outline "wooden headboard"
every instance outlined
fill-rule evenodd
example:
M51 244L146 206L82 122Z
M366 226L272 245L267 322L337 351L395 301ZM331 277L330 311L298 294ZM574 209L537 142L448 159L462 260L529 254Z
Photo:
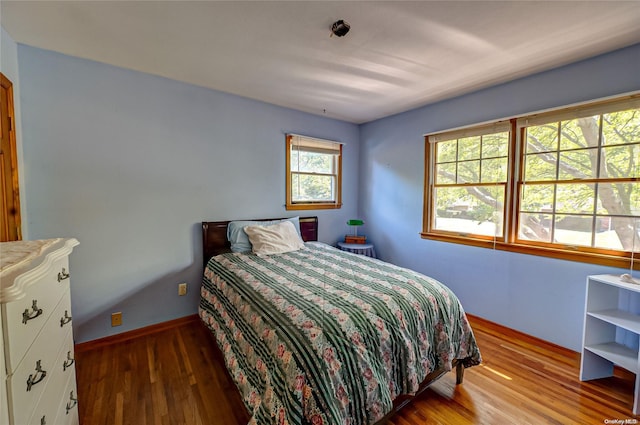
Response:
M230 244L227 239L227 228L230 221L218 221L214 222L202 222L203 264L204 268L211 257L226 252L230 252ZM318 240L318 216L311 217L299 217L300 229L302 238L305 242ZM278 219L259 219L254 221L269 221Z

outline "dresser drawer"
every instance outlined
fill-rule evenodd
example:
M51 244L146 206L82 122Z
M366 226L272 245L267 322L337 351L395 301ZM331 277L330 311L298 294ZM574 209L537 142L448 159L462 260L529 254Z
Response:
M4 344L8 348L5 360L9 374L15 370L28 349L32 344L53 312L65 292L69 290L68 265L68 256L55 261L53 267L37 282L25 289L26 294L24 298L3 305Z
M77 401L77 396L75 374L73 379L68 380L65 390L62 393L62 400L59 406L55 421L49 424L56 425L79 425L79 417ZM34 425L40 425L39 421Z
M54 418L56 418L61 405L69 401L70 392L74 390L74 399L75 397L75 386L68 390L65 389L72 384L75 385L75 365L73 359L73 342L71 330L69 332L54 364L51 378L44 389L42 396L37 406L31 414L31 420L27 423L35 425L40 425L44 422L50 425L57 425L59 422L54 422Z
M71 319L69 264L68 256L79 243L75 238L57 238L54 239L8 242L1 244L3 264L0 270L0 328L2 332L0 346L0 425L44 425L78 425L77 408L75 418L71 410L64 419L60 414L61 409L65 414L69 394L76 391L75 364L68 358L73 358L73 333Z
M9 424L9 419L8 398L6 388L6 371L4 367L4 348L2 344L0 344L0 424ZM0 331L2 328L2 318L0 314Z
M57 401L61 396L60 391L65 381L61 376L66 375L63 370L63 363L66 359L68 350L73 355L71 322L66 323L65 312L70 312L70 298L67 292L47 321L45 325L13 375L10 375L8 380L11 397L10 402L13 407L13 420L16 425L27 423L34 413L33 409L42 399L43 403L48 397L54 397ZM75 367L66 369L75 374ZM41 371L36 370L39 364Z

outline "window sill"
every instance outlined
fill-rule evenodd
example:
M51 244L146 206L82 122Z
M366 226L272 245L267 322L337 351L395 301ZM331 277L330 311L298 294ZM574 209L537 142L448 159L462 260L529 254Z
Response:
M286 203L286 210L309 210L332 209L340 209L343 204L327 203L328 204L320 203L300 203L292 204Z
M549 247L502 242L491 239L485 239L465 237L436 233L429 233L421 232L421 238L439 241L499 250L547 257L570 261L582 262L587 263L620 268L629 269L631 265L631 260L630 255L618 255L603 253L580 251L572 251ZM640 255L638 255L633 265L633 270L640 270Z

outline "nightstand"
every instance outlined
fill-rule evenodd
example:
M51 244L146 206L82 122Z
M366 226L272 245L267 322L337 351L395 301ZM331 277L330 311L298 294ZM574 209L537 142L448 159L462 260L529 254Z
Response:
M374 246L372 243L358 244L354 244L342 242L338 242L338 248L341 250L351 252L357 254L364 255L372 258L376 258L376 255Z

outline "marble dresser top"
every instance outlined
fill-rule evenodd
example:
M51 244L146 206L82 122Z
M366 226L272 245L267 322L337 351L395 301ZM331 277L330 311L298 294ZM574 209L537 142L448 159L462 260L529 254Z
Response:
M7 242L0 243L0 304L18 300L25 296L25 291L28 286L36 282L51 270L57 260L69 255L79 242L74 238L57 238L53 239Z
M48 248L61 240L61 238L54 239L36 240L24 241L6 242L0 243L0 275L6 274L14 268L18 268L23 265L27 264L33 259L37 257Z

